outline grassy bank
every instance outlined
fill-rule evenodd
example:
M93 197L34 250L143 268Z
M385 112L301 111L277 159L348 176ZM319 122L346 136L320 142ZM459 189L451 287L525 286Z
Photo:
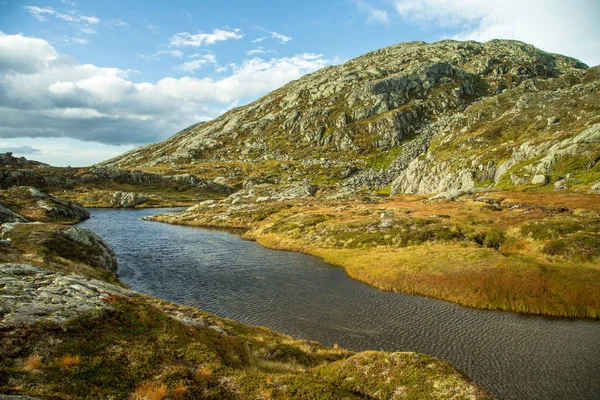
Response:
M454 201L428 201L422 196L404 196L385 198L374 204L353 200L329 201L318 199L255 205L232 211L225 206L157 217L159 221L190 225L253 228L243 236L269 248L302 252L320 257L329 263L344 268L350 276L384 290L429 296L476 308L510 311L521 313L569 317L600 318L600 195L540 193L494 192L483 195L469 195Z
M447 363L428 356L415 353L368 352L356 354L337 348L327 348L317 343L292 339L263 328L246 326L193 309L144 297L113 297L106 300L112 304L112 310L97 315L91 314L70 321L65 328L49 325L0 333L0 391L54 398L207 399L257 398L262 399L387 399L400 389L405 399L483 399L491 397L470 383ZM188 324L180 321L184 315Z

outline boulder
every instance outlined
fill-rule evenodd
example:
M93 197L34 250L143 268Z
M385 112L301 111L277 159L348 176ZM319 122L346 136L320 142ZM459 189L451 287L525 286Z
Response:
M119 191L114 193L111 199L111 204L116 207L125 208L134 208L138 205L145 203L149 199L145 196L137 193L131 192L121 192Z

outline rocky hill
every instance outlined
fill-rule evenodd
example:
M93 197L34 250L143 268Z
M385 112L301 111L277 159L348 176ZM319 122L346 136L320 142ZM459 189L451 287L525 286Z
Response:
M234 109L211 121L193 126L160 143L143 146L105 162L101 166L162 171L190 172L205 177L216 177L215 166L233 185L248 178L268 175L274 181L308 180L317 183L339 183L354 187L391 187L392 193L428 193L493 186L552 185L558 190L569 188L587 190L595 186L600 178L597 162L600 157L600 68L590 68L575 59L544 52L530 45L515 41L495 40L484 43L447 41L429 44L421 42L402 43L369 53L337 66L328 67L290 83L245 106Z

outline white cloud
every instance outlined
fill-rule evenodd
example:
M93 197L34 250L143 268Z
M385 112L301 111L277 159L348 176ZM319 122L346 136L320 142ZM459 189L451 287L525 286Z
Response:
M100 21L100 19L96 17L92 16L83 16L83 15L79 17L81 21L91 24L98 24Z
M268 59L254 58L238 64L231 64L220 78L168 77L155 82L133 82L128 76L131 71L79 63L68 56L58 54L52 46L44 40L18 35L7 35L0 33L0 138L15 140L25 138L70 138L107 144L141 144L163 139L198 120L215 117L233 105L250 100L330 63L318 54L301 54L291 57ZM214 64L217 58L212 54L203 54L191 60Z
M0 31L0 53L3 57L0 57L0 71L17 71L23 74L36 72L48 67L54 61L59 57L54 49L49 43L42 39L32 38L21 35L6 35Z
M270 31L271 37L272 38L277 40L282 44L284 44L292 40L292 38L276 32L272 31L271 33Z
M290 41L294 39L293 38L279 33L274 31L270 31L268 36L265 36L257 38L251 41L254 43L260 43L268 39L273 39L278 40L281 44L285 44ZM261 30L265 30L266 31L263 27Z
M264 47L260 46L258 48L254 49L252 49L246 52L247 56L248 55L267 54L276 53L275 51L266 49Z
M115 19L117 20L111 20L104 22L108 25L114 27L127 27L128 25L127 23L119 19Z
M88 42L88 40L84 38L72 37L63 37L60 39L58 39L62 42L68 44L87 44Z
M43 22L48 20L48 16L52 16L65 21L72 22L81 22L89 24L98 24L101 20L94 16L89 16L78 14L75 10L70 14L66 14L58 11L51 7L42 7L26 5L22 7L36 19Z
M157 25L151 24L147 24L146 27L149 32L157 34L160 31L160 27Z
M192 72L198 69L207 64L216 64L216 56L212 54L206 54L204 55L194 55L194 60L186 62L175 68L188 72Z
M375 22L385 24L389 24L389 15L387 11L379 9L364 1L355 1L356 7L357 5L358 10L366 15L367 21L371 22Z
M53 8L48 7L42 8L35 6L24 6L23 8L30 13L33 17L42 22L47 21L47 16L49 15L53 15L56 13Z
M408 22L416 22L425 27L432 24L456 33L449 35L455 39L485 41L497 38L518 40L530 43L544 50L576 57L591 65L600 64L600 24L598 23L600 14L600 3L596 0L507 0L500 2L472 0L395 0L395 8L401 18Z
M85 34L96 34L97 32L98 31L94 28L88 27L84 27L80 29L81 32Z
M169 55L175 58L182 58L184 54L183 52L179 50L169 49L161 49L156 52L156 53L148 55L144 54L139 54L139 52L136 56L137 58L142 59L149 61L157 60L161 59L162 54L163 55Z
M187 32L182 32L175 35L170 38L170 45L174 47L196 47L213 44L219 41L225 41L231 39L241 39L244 35L240 33L240 29L237 29L230 31L220 29L216 29L211 33L205 33L191 34Z

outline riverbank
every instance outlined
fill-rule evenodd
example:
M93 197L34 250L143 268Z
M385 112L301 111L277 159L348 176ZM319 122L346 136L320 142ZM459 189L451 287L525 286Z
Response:
M0 326L0 393L47 398L118 398L151 399L205 398L209 399L260 398L386 399L400 396L418 399L485 399L493 398L456 371L449 363L419 353L353 352L304 340L297 340L264 328L247 326L199 310L156 299L125 288L116 276L116 257L108 245L99 237L83 227L30 221L4 222L2 226L2 254L12 255L17 262L0 264L0 294L2 298ZM10 209L14 219L26 219Z
M600 268L597 262L600 256L600 196L591 194L554 193L488 192L458 195L449 199L442 196L432 200L425 196L378 197L365 195L334 199L327 193L279 201L264 200L264 196L252 198L244 202L208 201L179 213L151 217L156 221L195 226L251 229L243 236L269 248L302 252L320 257L329 263L344 268L350 276L384 290L424 295L476 308L565 317L600 318Z

